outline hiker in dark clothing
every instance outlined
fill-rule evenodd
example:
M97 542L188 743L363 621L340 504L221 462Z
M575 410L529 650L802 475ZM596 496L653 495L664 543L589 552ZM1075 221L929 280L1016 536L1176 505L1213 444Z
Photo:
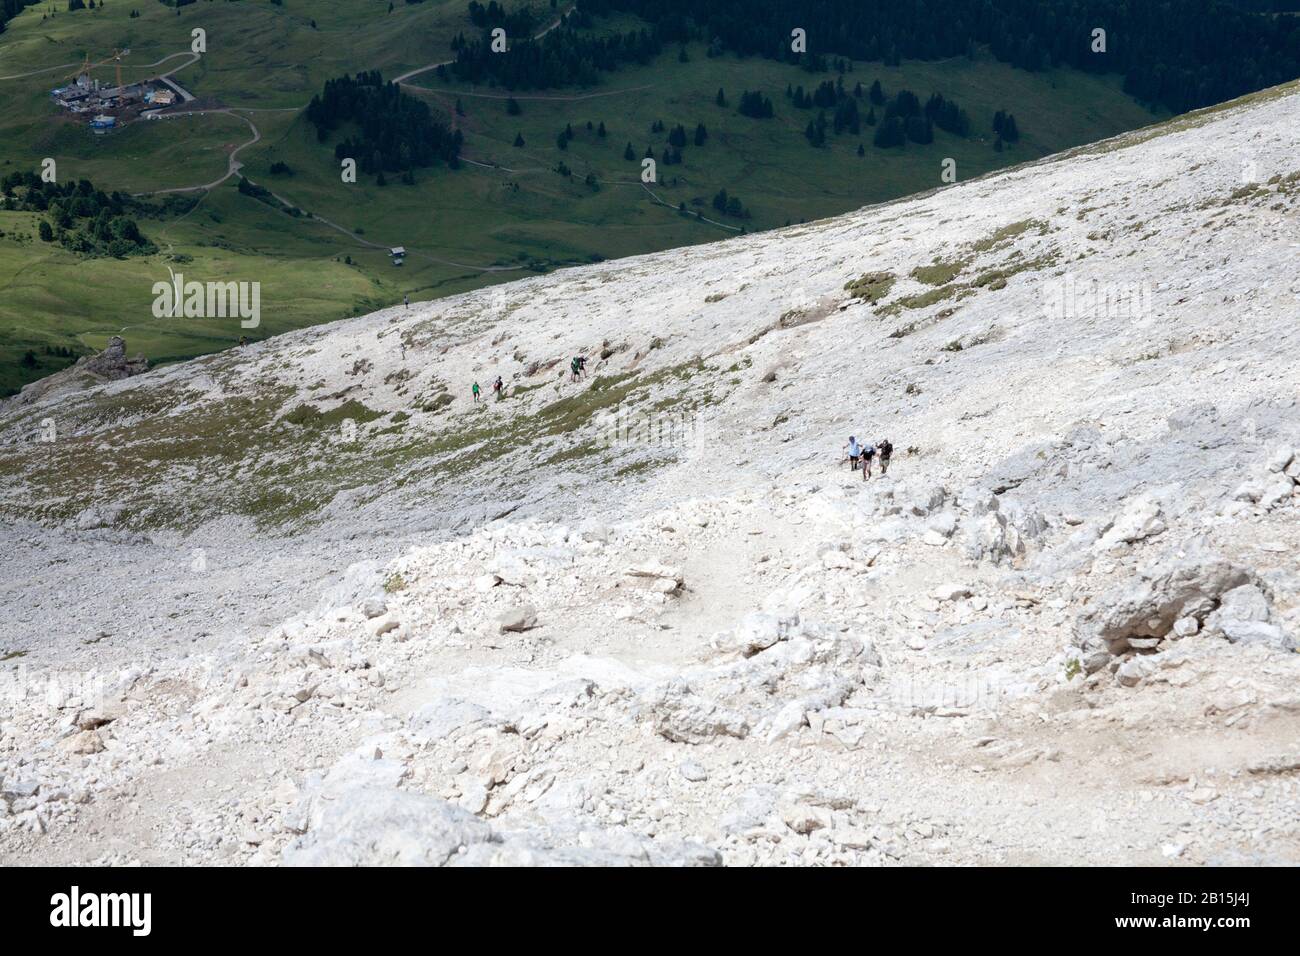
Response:
M889 466L893 448L892 443L887 439L881 439L877 446L879 454L881 471L882 476L886 475Z
M867 442L862 448L862 463L863 481L867 480L871 474L871 463L876 451L875 446Z
M577 367L577 373L580 378L585 378L585 365L587 360L585 356L577 356L575 360Z
M504 390L504 386L502 378L498 376L492 386L493 390L498 401L503 397Z

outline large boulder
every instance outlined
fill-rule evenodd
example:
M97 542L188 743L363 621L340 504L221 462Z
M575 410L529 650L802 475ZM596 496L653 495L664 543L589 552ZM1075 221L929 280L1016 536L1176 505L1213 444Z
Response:
M1105 661L1103 651L1113 655L1125 653L1132 648L1131 641L1177 637L1182 629L1175 630L1175 623L1189 619L1203 623L1229 591L1254 582L1252 573L1217 555L1202 554L1167 558L1143 569L1139 580L1118 586L1096 598L1077 620L1075 641L1089 653L1087 659L1090 670L1098 669Z
M133 360L126 357L126 344L121 336L113 336L105 350L95 356L79 360L78 365L84 371L108 381L115 381L143 373L149 369L149 361L141 355L137 355Z
M751 728L744 716L720 706L695 694L685 680L678 678L647 691L643 704L652 721L655 732L669 741L698 744L719 736L746 737Z
M965 552L972 561L988 561L997 564L1013 560L1026 552L1025 544L1019 532L1002 511L990 511L973 521L965 522Z
M1295 642L1275 623L1267 594L1259 587L1253 584L1243 584L1224 593L1218 607L1205 618L1204 632L1213 635L1220 635L1233 643L1260 643L1289 650Z
M1099 550L1115 550L1144 539L1152 537L1165 531L1167 526L1159 503L1150 495L1141 495L1131 500L1120 513L1111 522L1095 546Z
M716 866L722 864L719 852L701 844L651 841L622 831L598 829L561 820L558 828L536 828L501 832L466 810L429 795L388 788L364 787L337 793L311 821L308 831L292 842L283 852L282 863L291 866L617 866L640 865L667 866Z
M394 789L357 788L327 803L306 834L293 842L283 853L283 863L292 866L374 866L379 865L444 866L473 844L497 841L490 826L469 812L433 797Z

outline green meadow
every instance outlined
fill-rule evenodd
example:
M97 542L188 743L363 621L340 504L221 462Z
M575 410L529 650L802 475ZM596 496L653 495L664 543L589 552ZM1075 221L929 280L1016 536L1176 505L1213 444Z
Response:
M759 58L706 57L704 47L672 48L647 65L602 74L599 86L519 93L520 116L507 114L507 90L446 82L426 71L407 87L465 134L462 168L417 169L414 185L362 175L356 184L343 183L333 146L343 131L322 144L299 110L329 77L377 67L388 77L448 58L450 37L471 28L463 0L388 5L385 0L199 2L176 10L155 2L111 0L108 6L73 13L30 7L0 37L0 77L73 63L29 78L0 80L0 175L56 159L60 181L87 178L106 191L145 193L212 182L225 175L231 152L260 133L260 141L238 153L243 174L306 215L239 193L232 177L182 214L136 215L158 254L122 260L83 258L38 240L32 214L0 213L0 395L67 363L43 351L61 345L85 354L118 332L155 363L180 360L228 347L246 333L254 339L412 299L428 299L571 265L692 244L829 216L941 185L941 163L952 158L960 181L1151 123L1160 118L1122 93L1118 79L1059 70L1027 74L983 55L935 62L854 63L845 87L879 79L888 95L907 87L923 99L938 91L971 116L973 132L966 140L936 130L934 143L882 150L871 145L872 126L812 148L803 131L818 111L796 109L784 90L836 78ZM87 56L98 60L124 47L124 79L156 75L147 65L189 48L191 29L205 29L209 52L174 76L207 107L236 110L136 123L102 137L58 109L47 94ZM168 277L168 267L193 279L261 281L263 324L250 332L236 320L153 319L151 285ZM1014 111L1023 138L1000 153L993 149L992 114L1001 108ZM773 101L774 118L748 119L734 108L742 91L758 89ZM667 131L680 122L689 134L681 164L662 164ZM640 160L649 146L660 160L654 196L640 183ZM748 215L728 218L710 206L719 188L740 199ZM394 269L385 250L399 244L410 251L403 267ZM635 20L597 21L597 31L631 28ZM555 141L567 123L576 134L564 150ZM691 140L697 122L710 133L703 147ZM95 75L111 83L111 63ZM39 367L21 364L30 349ZM715 104L721 86L730 106ZM698 220L696 211L731 228ZM623 158L629 141L637 159Z

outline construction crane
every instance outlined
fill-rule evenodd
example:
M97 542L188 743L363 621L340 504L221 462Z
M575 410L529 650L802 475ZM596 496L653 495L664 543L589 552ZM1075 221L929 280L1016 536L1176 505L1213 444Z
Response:
M119 90L122 86L121 58L130 53L129 49L116 49L113 54L97 62L92 63L88 54L85 56L82 66L73 73L68 75L65 79L74 79L84 75L88 76L92 70L111 62L115 62L116 68L116 84Z
M116 85L119 90L123 87L121 58L130 53L129 49L116 49L113 58L116 64Z

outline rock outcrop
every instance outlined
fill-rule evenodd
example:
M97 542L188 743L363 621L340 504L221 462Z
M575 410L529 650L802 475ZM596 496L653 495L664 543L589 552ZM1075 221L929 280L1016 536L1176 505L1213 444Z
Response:
M127 358L125 339L115 335L103 351L93 356L83 356L70 368L64 369L24 386L17 395L0 402L0 409L14 410L74 393L102 384L120 380L141 374L149 370L151 364L143 355Z

